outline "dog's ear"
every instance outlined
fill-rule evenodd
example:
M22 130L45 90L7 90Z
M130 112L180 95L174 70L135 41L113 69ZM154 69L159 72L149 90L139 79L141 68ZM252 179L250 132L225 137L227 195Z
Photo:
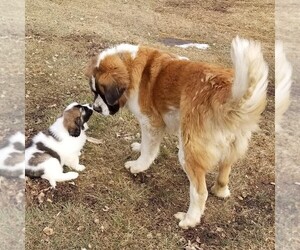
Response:
M80 136L81 132L82 126L83 125L80 117L77 117L74 122L73 126L69 127L68 130L69 135L74 136L72 137L76 137Z
M115 104L119 99L121 97L125 90L125 88L118 87L117 85L111 85L113 86L109 86L105 87L105 91L104 92L105 98L108 104L111 106L115 105Z
M92 78L93 75L94 77L97 65L97 56L93 56L90 60L90 61L87 66L85 70L85 76L89 77L87 78Z

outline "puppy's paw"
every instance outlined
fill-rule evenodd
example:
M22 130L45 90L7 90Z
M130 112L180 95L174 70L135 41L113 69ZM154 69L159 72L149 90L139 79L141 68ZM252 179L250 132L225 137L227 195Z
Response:
M125 164L125 168L129 170L130 170L131 173L136 174L144 171L148 169L149 168L148 166L144 167L141 167L143 166L139 164L138 160L134 161L127 161Z
M84 170L86 167L83 165L79 164L75 167L73 167L74 170L79 171L79 172Z
M51 186L51 189L55 189L56 187L56 180L54 179L48 179L49 182Z
M179 225L182 229L185 229L192 228L199 224L201 216L198 218L194 218L190 216L186 213L182 212L179 212L174 215L175 217L176 218L180 220Z
M220 198L226 198L230 196L230 191L228 187L228 185L224 186L225 187L220 187L216 182L212 188L211 187L211 192L216 196Z
M68 173L68 177L71 181L71 179L75 179L78 178L79 174L76 172L68 172L67 175Z
M135 142L131 144L131 147L132 151L136 152L140 152L141 150L141 144L137 142Z

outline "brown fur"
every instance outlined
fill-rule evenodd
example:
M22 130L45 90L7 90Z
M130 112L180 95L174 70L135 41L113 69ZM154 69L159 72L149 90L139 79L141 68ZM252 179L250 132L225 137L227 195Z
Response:
M103 92L103 86L115 84L126 87L126 91L122 97L123 101L131 96L131 91L138 89L139 93L139 103L141 112L150 118L151 125L155 128L163 129L165 126L163 119L163 115L170 111L170 107L178 108L182 117L181 124L183 131L186 145L190 142L189 138L204 129L204 123L208 118L213 119L218 122L227 122L224 114L231 112L233 108L227 103L231 96L231 86L233 78L233 69L225 69L205 63L199 62L193 62L185 60L179 60L173 55L169 53L146 47L141 47L135 60L130 60L130 53L122 53L122 56L116 55L107 56L100 64L98 68L89 71L94 73L98 83L102 83L97 87ZM212 164L205 164L208 158L201 159L196 160L206 172Z
M64 112L63 117L64 118L63 123L64 127L70 132L73 133L77 128L78 130L78 126L80 126L81 122L81 113L80 108L76 107L73 108L68 110Z
M29 159L28 163L32 166L36 166L50 158L52 157L49 154L40 152L35 152L37 153L34 153L32 158Z

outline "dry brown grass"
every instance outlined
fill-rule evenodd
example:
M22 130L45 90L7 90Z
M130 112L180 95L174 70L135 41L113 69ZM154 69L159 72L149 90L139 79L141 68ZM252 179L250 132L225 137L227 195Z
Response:
M204 249L274 249L274 186L270 184L274 179L274 156L273 101L271 96L261 124L262 131L254 135L247 155L234 169L231 178L231 198L224 201L209 195L206 211L201 223L197 228L184 231L179 228L173 214L188 207L188 180L178 164L176 142L173 137L165 136L160 155L151 168L145 173L135 177L128 173L123 166L126 159L138 157L130 149L130 143L134 140L126 137L135 137L139 130L137 122L131 114L124 110L114 117L105 118L98 115L93 116L90 125L89 135L103 140L103 144L97 145L87 143L81 160L87 167L74 184L66 183L59 184L56 191L43 191L46 195L42 204L38 204L38 194L48 186L46 182L39 180L27 180L27 216L26 245L28 249L79 249L91 245L92 249L181 249L188 245L188 240ZM83 72L89 57L105 47L122 42L143 43L154 45L191 58L230 66L229 52L231 39L237 34L261 40L272 71L273 61L272 51L274 34L273 25L273 1L223 1L223 5L218 1L207 1L202 5L195 1L95 1L37 1L27 1L26 102L26 134L30 136L51 124L66 105L75 100L82 102L92 101L92 97ZM206 52L193 49L184 50L172 47L167 48L158 41L165 37L173 37L208 43L212 46ZM44 235L43 230L47 226L53 228L54 234L50 236ZM215 173L208 175L208 186L212 185Z

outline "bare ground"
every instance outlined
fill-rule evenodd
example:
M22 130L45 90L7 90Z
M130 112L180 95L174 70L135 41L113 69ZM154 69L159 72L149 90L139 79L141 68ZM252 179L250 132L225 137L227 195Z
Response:
M278 250L285 249L300 249L300 232L299 228L300 222L300 169L299 164L300 160L299 141L300 139L299 124L300 113L299 115L300 105L299 99L300 91L299 83L300 81L300 53L299 49L300 35L300 30L299 26L300 18L300 14L298 10L300 6L299 2L295 0L281 1L276 1L276 39L282 40L289 60L293 67L293 76L294 82L291 91L291 104L289 109L284 116L281 124L283 129L276 135L276 225L276 246Z
M202 249L274 249L274 159L274 128L273 124L274 104L274 86L271 81L269 92L269 103L261 122L261 131L254 135L247 156L234 167L231 177L231 197L225 201L209 195L205 214L199 227L185 231L179 228L173 214L179 211L186 210L188 205L188 180L178 164L176 142L174 138L166 135L158 158L147 172L136 177L129 174L123 166L126 159L135 159L138 155L130 151L130 143L139 139L139 129L135 118L124 109L114 117L105 118L98 115L93 116L90 125L89 135L103 140L103 144L97 145L87 143L80 161L88 167L74 183L61 183L55 191L47 190L48 182L40 180L27 180L26 193L27 204L26 215L26 245L27 249L169 249ZM230 66L229 52L231 39L236 35L257 39L262 42L266 58L270 65L271 77L273 72L274 10L273 1L207 1L202 4L192 0L186 1L99 1L93 0L83 3L79 1L55 1L29 0L27 4L26 49L26 133L28 137L51 124L67 104L75 100L81 102L92 102L92 97L87 82L83 75L83 71L90 56L107 47L121 42L150 44L195 59ZM205 51L190 49L186 50L165 46L158 41L169 37L207 43L212 47ZM213 184L215 173L211 173L207 179L208 187ZM47 227L53 229L53 233L48 231L42 232Z
M24 131L24 108L25 104L24 91L24 51L25 49L24 34L24 7L20 1L15 1L14 3L1 1L0 4L0 104L1 108L0 113L0 145L10 135L17 131ZM24 249L24 237L25 215L24 196L25 180L16 180L6 179L0 175L0 249Z

